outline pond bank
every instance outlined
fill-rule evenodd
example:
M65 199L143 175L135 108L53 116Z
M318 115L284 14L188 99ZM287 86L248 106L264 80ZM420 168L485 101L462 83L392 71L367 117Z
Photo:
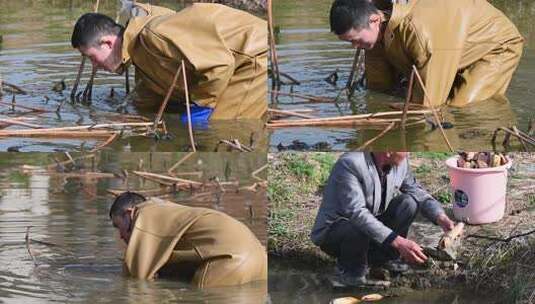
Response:
M532 181L535 171L535 154L516 153L508 155L513 159L513 166L510 172L508 187L506 216L498 223L476 226L466 226L464 236L471 236L464 239L456 266L451 263L437 263L429 268L413 270L407 275L391 278L393 286L405 293L409 290L419 290L432 288L445 289L468 287L480 294L498 294L492 299L498 302L517 303L527 303L534 297L535 283L532 262L535 257L535 234L517 238L513 236L531 231L535 220L535 190ZM331 168L339 154L329 153L280 153L270 155L269 186L268 193L271 206L270 210L268 246L271 264L288 263L300 271L314 269L323 280L332 273L333 260L320 251L309 239L309 233L314 221L321 199L322 187L328 177ZM444 208L451 215L451 208L449 204L449 177L443 160L447 158L449 153L412 153L411 158L411 166L419 182L440 201L445 203ZM423 245L435 247L441 233L439 228L424 220L417 218L411 229L409 237ZM506 241L485 239L489 237L505 239L514 237Z

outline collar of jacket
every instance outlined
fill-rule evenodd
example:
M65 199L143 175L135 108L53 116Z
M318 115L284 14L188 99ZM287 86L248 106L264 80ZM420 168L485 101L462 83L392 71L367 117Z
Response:
M137 17L130 19L123 34L122 41L122 66L129 64L131 60L129 51L135 44L136 39L139 34L148 23L158 16L148 16L144 17Z
M394 3L393 5L392 14L389 20L383 35L383 40L385 48L388 48L394 38L394 32L395 30L406 16L409 14L414 6L419 0L413 0L408 3Z

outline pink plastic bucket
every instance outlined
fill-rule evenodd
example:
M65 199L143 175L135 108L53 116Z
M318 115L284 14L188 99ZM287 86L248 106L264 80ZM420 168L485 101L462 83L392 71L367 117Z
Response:
M450 177L450 182L453 195L453 213L456 219L471 224L481 224L499 221L504 215L506 203L506 194L507 174L511 164L511 160L507 158L508 162L504 165L498 167L479 169L461 168L457 167L457 162L458 156L454 156L446 161Z

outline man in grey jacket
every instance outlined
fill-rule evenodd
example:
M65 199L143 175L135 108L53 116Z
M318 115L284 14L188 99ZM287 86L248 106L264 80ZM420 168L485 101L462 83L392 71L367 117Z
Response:
M346 286L355 286L372 284L371 280L366 279L369 264L373 266L382 266L389 270L402 272L409 268L400 259L410 263L424 263L427 258L418 244L407 238L408 230L418 211L431 221L441 226L444 231L452 230L454 224L445 213L440 204L417 183L410 170L407 152L378 152L372 153L354 152L342 155L334 166L325 188L322 202L311 235L312 241L328 254L337 259L336 283Z

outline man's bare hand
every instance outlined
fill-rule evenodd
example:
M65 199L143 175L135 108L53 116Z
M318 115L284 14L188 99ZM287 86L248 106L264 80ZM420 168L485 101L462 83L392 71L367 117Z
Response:
M402 259L409 263L418 264L424 263L427 259L427 256L423 252L422 248L415 242L411 240L404 238L400 236L397 236L392 243L392 245L400 254Z
M455 225L453 221L450 220L448 216L444 213L441 213L437 218L437 224L440 225L444 232L447 232L453 229Z

